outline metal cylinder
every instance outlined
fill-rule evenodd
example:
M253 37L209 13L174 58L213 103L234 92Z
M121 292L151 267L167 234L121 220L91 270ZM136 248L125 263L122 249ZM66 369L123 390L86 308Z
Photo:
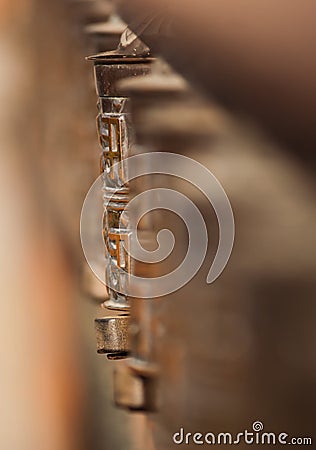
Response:
M112 309L125 310L129 308L129 302L124 293L130 266L127 251L129 230L128 225L128 218L126 212L122 223L122 214L128 201L128 185L126 181L126 176L117 164L129 156L133 140L133 132L131 124L129 99L121 94L117 88L117 83L120 79L149 74L151 58L124 58L101 54L89 58L94 64L96 86L98 97L98 106L97 127L102 151L101 156L100 167L103 174L105 207L104 218L104 236L106 251L106 283L109 289L109 299L104 303L105 307Z
M128 316L124 315L119 315L113 316L114 315L95 319L95 326L97 341L97 353L107 354L110 358L114 359L114 358L118 359L126 356L128 352L127 332L128 326Z

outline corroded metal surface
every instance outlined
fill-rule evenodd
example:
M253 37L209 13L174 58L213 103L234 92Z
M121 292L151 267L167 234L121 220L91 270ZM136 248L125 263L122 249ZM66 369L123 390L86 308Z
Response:
M113 315L95 319L95 325L97 344L97 353L114 354L123 357L127 355L128 351L128 340L127 336L128 322L129 321L128 316L124 315Z

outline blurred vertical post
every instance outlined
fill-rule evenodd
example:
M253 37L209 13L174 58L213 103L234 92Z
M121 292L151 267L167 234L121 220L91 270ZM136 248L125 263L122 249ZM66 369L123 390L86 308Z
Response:
M43 54L44 46L37 45L44 39L40 29L46 26L50 30L54 27L61 28L57 12L61 2L43 2L27 0L11 1L2 0L0 4L1 37L0 44L1 66L0 91L1 107L0 111L1 153L0 175L2 214L1 226L2 248L0 259L1 307L0 342L1 359L0 382L1 395L0 426L0 448L14 450L80 450L83 386L78 359L73 349L77 348L78 341L73 314L75 293L69 253L64 244L64 236L46 190L42 180L46 178L53 188L55 175L53 167L44 174L43 165L38 162L44 157L43 124L42 119L47 100L39 82L46 77L52 80L54 71L47 53ZM63 47L64 43L55 37L56 45ZM42 21L39 28L39 15Z

